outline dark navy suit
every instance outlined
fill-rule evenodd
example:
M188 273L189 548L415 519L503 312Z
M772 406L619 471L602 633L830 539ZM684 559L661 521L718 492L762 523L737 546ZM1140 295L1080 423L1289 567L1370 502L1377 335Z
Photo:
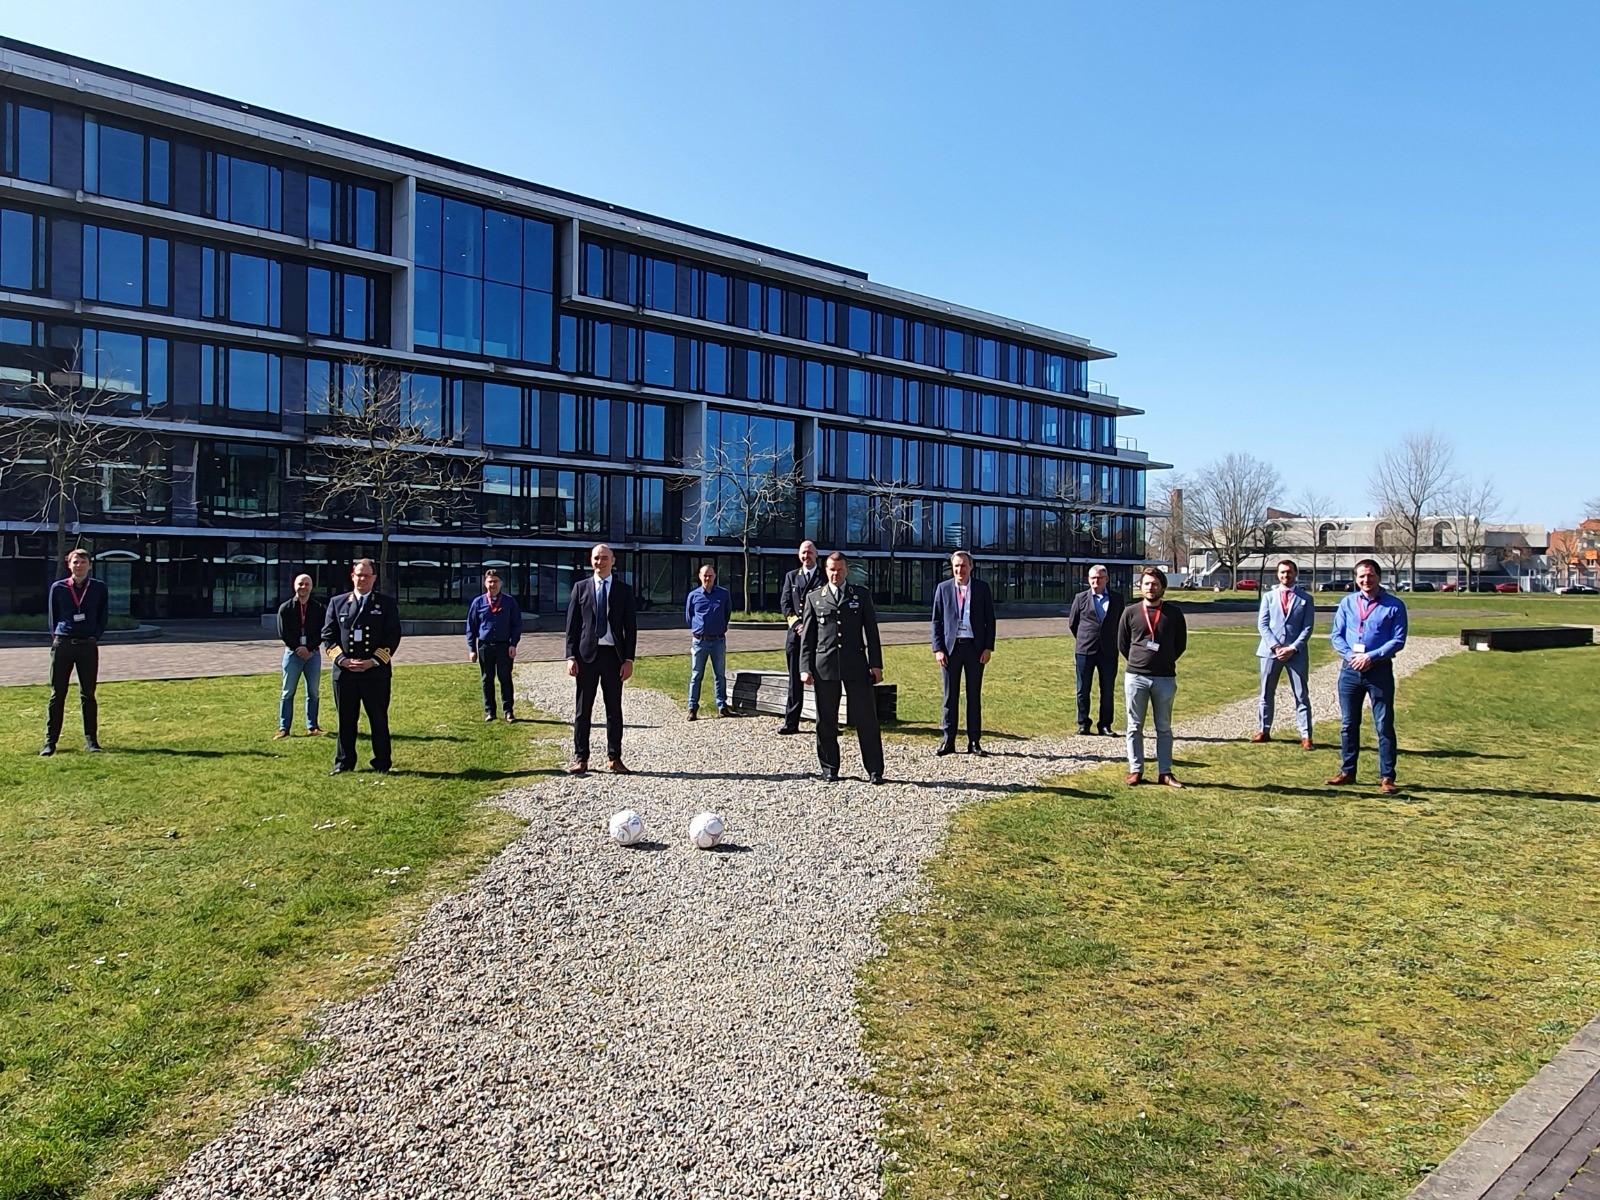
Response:
M935 591L931 624L931 647L936 654L942 652L947 656L942 670L943 700L941 732L945 744L954 743L963 673L966 678L967 702L966 720L968 745L979 745L982 736L981 693L984 664L980 659L984 652L992 652L995 646L996 624L991 590L984 581L971 577L967 585L966 611L968 635L961 635L962 605L960 591L954 579L942 581Z

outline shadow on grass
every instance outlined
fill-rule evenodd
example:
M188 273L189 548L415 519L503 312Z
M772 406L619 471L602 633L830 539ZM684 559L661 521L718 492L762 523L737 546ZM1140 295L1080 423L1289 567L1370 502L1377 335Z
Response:
M1569 793L1544 790L1521 790L1490 787L1453 787L1402 783L1396 800L1419 799L1442 795L1481 798L1540 800L1555 802L1584 803L1600 803L1600 794ZM1375 778L1371 783L1358 783L1338 786L1310 787L1275 784L1247 785L1217 782L1189 781L1189 786L1214 790L1289 796L1325 798L1340 792L1357 794L1379 793Z
M459 771L410 770L403 768L396 768L391 772L393 776L459 780L478 782L496 782L537 777L552 777L564 775L564 771L558 768L534 768L518 770L492 770L484 768L470 768Z
M1523 756L1516 755L1489 753L1460 749L1448 749L1416 750L1407 748L1400 751L1404 757L1435 758L1515 759Z
M268 751L257 749L183 749L167 747L129 747L117 746L106 748L118 754L151 755L208 758L230 758L243 756L275 758L279 756Z

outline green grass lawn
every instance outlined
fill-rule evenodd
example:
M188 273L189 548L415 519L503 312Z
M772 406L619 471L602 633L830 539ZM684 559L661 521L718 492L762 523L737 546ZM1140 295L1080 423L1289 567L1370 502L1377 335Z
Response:
M1066 637L1002 640L986 669L983 692L985 733L995 738L1065 734L1075 731L1075 670L1072 638ZM1180 660L1177 719L1212 711L1230 701L1252 694L1258 685L1257 638L1253 628L1190 630L1186 655ZM942 697L940 671L926 645L884 646L885 679L898 685L899 734L937 736ZM686 704L688 654L637 659L634 680ZM735 669L786 670L781 652L740 652L727 655L729 677ZM1312 670L1333 658L1325 636L1311 642ZM1114 684L1118 729L1122 728L1121 673ZM710 678L702 684L702 706L711 707ZM1286 680L1281 686L1283 703L1289 703Z
M1600 685L1600 649L1455 656L1400 684L1401 797L1386 801L1370 785L1336 792L1321 783L1338 766L1332 752L1306 755L1290 743L1220 745L1184 755L1185 792L1122 786L1118 765L962 810L944 851L930 864L923 903L884 921L888 953L865 973L860 991L876 1092L887 1106L890 1196L1207 1197L1401 1197L1600 1008Z
M380 977L409 917L517 833L517 821L477 801L550 767L554 753L528 744L556 726L483 724L477 673L464 667L412 666L398 671L393 708L395 773L385 777L364 771L330 780L333 738L269 740L276 726L277 680L271 676L101 685L103 756L81 753L74 693L58 757L39 760L47 689L9 688L0 718L0 751L7 763L0 789L0 1198L139 1194L251 1097L304 1066L306 1020L319 1004L368 987ZM323 675L324 713L332 692Z

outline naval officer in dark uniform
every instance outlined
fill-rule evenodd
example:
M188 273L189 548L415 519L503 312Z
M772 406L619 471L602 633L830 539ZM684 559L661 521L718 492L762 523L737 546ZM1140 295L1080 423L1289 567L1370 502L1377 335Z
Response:
M836 551L826 561L827 583L807 593L801 627L800 669L802 682L813 685L815 691L817 748L823 779L837 781L840 764L838 710L842 692L847 694L864 766L873 785L885 783L883 753L873 685L883 680L883 659L874 605L869 591L846 582L847 566L845 556Z
M806 538L798 548L799 567L786 573L780 594L780 609L788 624L785 646L788 686L783 723L778 732L782 734L799 734L803 703L803 689L799 665L801 622L804 615L806 598L809 592L822 585L824 572L818 561L818 553L814 542Z
M392 678L391 659L401 640L401 625L396 600L375 590L376 570L371 559L361 559L352 564L352 592L335 597L328 605L320 639L332 664L332 684L339 722L336 757L331 776L355 769L357 760L356 741L360 710L366 710L372 747L372 769L387 774L392 764L388 715Z

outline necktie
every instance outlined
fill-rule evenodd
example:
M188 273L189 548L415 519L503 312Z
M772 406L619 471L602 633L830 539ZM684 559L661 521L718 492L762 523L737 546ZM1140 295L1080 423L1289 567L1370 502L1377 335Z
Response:
M600 580L597 585L596 592L596 600L597 622L601 634L603 635L607 627L607 580Z

